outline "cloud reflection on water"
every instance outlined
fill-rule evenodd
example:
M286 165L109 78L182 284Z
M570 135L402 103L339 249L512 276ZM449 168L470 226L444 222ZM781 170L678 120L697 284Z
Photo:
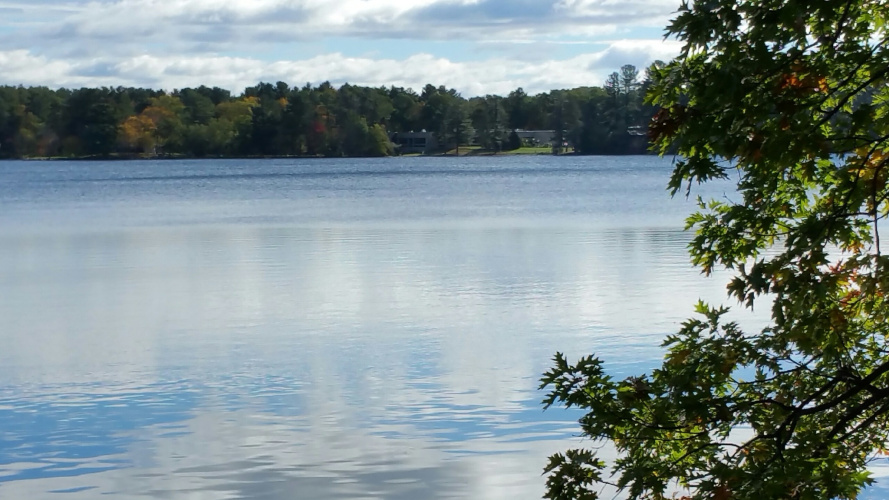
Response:
M101 199L80 205L74 188L55 205L36 211L26 189L47 189L40 181L21 183L0 222L8 229L0 239L0 429L0 494L13 498L45 498L55 490L74 500L108 493L115 498L538 498L543 490L542 467L549 453L578 443L575 412L541 410L537 381L555 351L602 354L616 374L648 368L659 359L661 338L676 329L700 296L720 302L725 295L723 278L703 279L688 263L685 248L688 236L662 223L643 225L653 196L663 196L660 181L640 181L629 189L607 168L593 176L579 167L555 173L540 169L498 177L497 184L484 184L482 174L366 177L371 192L344 198L354 180L347 175L321 177L323 195L257 184L261 179L214 180L214 190L175 183L151 188L167 194L154 199L124 185L87 185ZM635 191L639 199L626 203L627 213L608 212L609 224L584 226L575 206L608 204ZM348 213L349 223L254 223L269 213L268 206L303 221L325 213ZM206 216L204 223L145 224L149 213L168 221L178 221L181 200L191 197L192 216ZM370 213L421 213L407 223L360 219L362 203ZM475 215L495 214L489 219L432 216L462 204ZM538 204L527 196L540 191L546 219L525 218ZM230 192L246 198L261 193L271 199L223 201ZM130 176L156 167L137 164ZM240 210L241 223L220 223L229 220ZM602 187L587 193L585 183Z

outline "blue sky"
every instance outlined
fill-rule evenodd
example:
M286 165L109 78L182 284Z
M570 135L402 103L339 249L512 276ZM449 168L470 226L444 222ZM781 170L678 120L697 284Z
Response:
M116 0L0 0L0 84L63 86L144 86L169 89L205 84L239 91L260 81L284 81L294 85L322 82L404 86L418 89L428 83L456 88L465 96L506 93L520 86L530 93L587 85L601 85L607 74L628 63L642 68L655 59L668 59L679 50L675 41L663 41L663 29L679 5L679 0Z

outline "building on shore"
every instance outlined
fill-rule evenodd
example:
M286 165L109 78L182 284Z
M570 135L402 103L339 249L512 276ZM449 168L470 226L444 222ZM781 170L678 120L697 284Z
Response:
M395 146L396 154L418 153L425 154L433 152L437 149L438 145L434 135L430 132L424 130L419 132L397 132L391 134L390 139Z
M556 146L556 134L555 130L526 130L518 129L514 131L524 144L540 146Z

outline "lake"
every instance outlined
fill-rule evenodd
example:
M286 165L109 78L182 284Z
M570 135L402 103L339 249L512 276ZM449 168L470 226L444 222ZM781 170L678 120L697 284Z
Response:
M659 343L689 315L698 297L717 302L725 298L724 277L704 278L688 264L683 220L695 203L665 192L672 161L653 157L533 157L91 162L2 162L0 173L0 497L12 499L184 498L343 499L533 499L542 495L547 455L580 444L576 412L541 408L537 381L555 352L600 354L617 375L655 367L660 358ZM730 186L714 185L704 195L723 196Z

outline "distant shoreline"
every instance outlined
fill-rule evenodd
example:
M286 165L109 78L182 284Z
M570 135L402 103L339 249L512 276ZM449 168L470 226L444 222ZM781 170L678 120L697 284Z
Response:
M264 160L287 159L313 160L355 159L387 158L391 159L398 158L502 158L522 156L572 157L595 156L615 157L630 156L650 156L655 153L613 154L600 154L596 155L571 152L554 154L550 152L475 152L471 151L457 155L453 153L421 154L413 154L382 156L323 156L293 155L241 156L207 156L165 155L150 156L130 155L55 157L0 158L0 161L24 161L43 162L66 161L150 161L183 160Z

